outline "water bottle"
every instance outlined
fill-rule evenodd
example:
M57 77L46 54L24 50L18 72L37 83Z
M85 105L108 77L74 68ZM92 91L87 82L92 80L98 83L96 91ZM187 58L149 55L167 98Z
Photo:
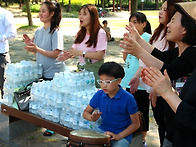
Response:
M41 78L43 73L43 69L42 64L38 64L38 78Z

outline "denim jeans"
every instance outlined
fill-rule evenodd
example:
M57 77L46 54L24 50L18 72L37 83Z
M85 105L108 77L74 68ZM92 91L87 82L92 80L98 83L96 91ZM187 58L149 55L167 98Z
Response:
M127 139L124 138L117 141L118 140L112 140L112 146L110 147L129 147L130 145L130 144Z
M112 140L111 143L111 147L129 147L130 145L130 144L127 139L123 138L123 139L116 141L118 140ZM96 131L100 133L103 133L106 132L98 128Z

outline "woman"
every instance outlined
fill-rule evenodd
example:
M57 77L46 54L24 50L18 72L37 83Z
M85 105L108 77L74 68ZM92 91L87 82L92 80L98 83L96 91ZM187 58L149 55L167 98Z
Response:
M36 54L36 61L37 63L42 65L43 69L43 73L42 78L45 80L52 80L56 72L63 72L65 69L65 64L61 62L56 60L57 56L63 49L63 39L60 33L59 29L59 25L62 17L61 8L59 4L48 1L46 1L42 3L39 14L40 21L44 23L44 26L40 27L36 30L35 35L33 39L30 39L27 34L23 34L23 39L27 46L25 46L26 51ZM50 136L55 132L48 130L43 133L45 134L44 135Z
M145 123L142 131L143 137L143 144L147 145L146 144L145 139L146 134L149 129L149 100L148 95L149 95L145 90L144 88L137 85L137 87L136 91L131 91L130 86L131 85L132 87L132 81L131 81L133 76L139 67L139 63L138 59L130 54L123 54L123 58L125 62L125 66L124 68L125 72L125 76L122 80L121 85L122 87L126 87L126 91L127 91L133 94L135 99L136 99L138 107L138 110L142 112L145 120ZM145 14L144 14L140 12L135 12L137 13L133 13L130 17L128 22L133 23L139 33L145 40L145 41L149 42L149 41L151 37L151 27L149 22L148 22L146 17ZM138 79L138 84L139 82L139 77Z
M70 51L64 51L64 54L60 54L57 59L60 61L64 61L70 58L70 57L74 57L79 56L79 60L78 67L80 69L86 69L87 71L91 71L94 73L96 85L97 88L100 88L100 86L97 82L98 76L98 70L100 66L104 63L104 57L106 53L107 45L107 37L106 32L102 28L100 24L99 19L98 12L96 6L89 4L88 5L84 5L80 8L79 13L80 27L81 27L76 36L76 38L72 47Z
M196 92L196 68L193 72L191 76L187 81L183 87L180 95L178 96L172 89L171 82L167 73L165 69L164 74L164 75L156 68L150 67L152 68L147 68L142 71L142 79L145 83L154 88L157 93L163 97L170 106L174 112L175 113L174 124L174 132L173 143L173 147L195 146L196 130L195 123L196 125L196 102L195 98Z
M166 27L169 22L174 14L175 13L174 2L176 1L167 0L166 2L165 0L161 7L159 13L159 25L155 30L150 40L150 44L155 47L161 51L164 51L173 49L175 47L175 43L167 40L166 37L167 27ZM159 135L160 141L160 146L162 146L165 136L166 129L169 130L165 124L165 119L164 115L165 111L165 107L166 103L165 102L161 97L157 97L157 94L154 92L155 91L144 84L144 86L149 93L150 91L149 98L151 99L151 103L154 117L158 126ZM131 87L130 90L133 94L136 91L139 84L139 80L141 71L146 65L140 60L139 61L140 65L137 71L131 80L130 83ZM129 30L130 26L127 26L126 29ZM141 85L144 83L140 82L140 86Z
M193 15L188 15L184 13L188 10L180 9L176 4L176 9L177 7L179 12L176 12L169 24L167 25L168 29L167 34L167 38L168 40L176 42L178 46L178 47L170 51L162 52L162 53L148 44L148 43L144 42L136 32L136 31L133 27L132 30L132 38L125 36L128 34L125 34L124 41L122 41L120 46L127 50L126 52L133 54L144 61L144 63L148 66L154 66L156 67L163 72L164 69L167 69L168 74L171 80L173 80L183 76L185 76L193 71L195 67L196 63L196 58L195 60L196 52L196 48L194 47L195 43L195 28L196 30L195 23L195 18L193 18ZM195 2L191 2L189 3L182 3L182 5L195 6ZM169 128L173 129L173 125L171 120L170 123L166 123L171 127ZM172 140L172 133L171 135L169 139ZM134 40L134 39L138 41L134 41ZM145 49L143 48L141 47L145 47ZM152 55L148 54L151 53Z

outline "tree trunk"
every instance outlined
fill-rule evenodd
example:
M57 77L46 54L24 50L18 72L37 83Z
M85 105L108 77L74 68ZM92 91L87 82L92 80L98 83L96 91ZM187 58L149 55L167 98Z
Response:
M128 0L128 11L131 12L131 0Z
M118 13L118 0L117 0L116 5L116 10Z
M8 6L7 0L4 0L5 4L5 7L9 7Z
M155 0L156 6L157 11L159 9L159 5L158 0Z
M102 8L105 8L105 0L101 0L101 4Z
M113 12L115 12L115 0L113 0Z
M68 11L69 12L71 12L71 0L69 0Z
M122 0L120 0L120 11L122 11Z
M23 7L22 6L22 0L19 0L19 8Z
M135 13L135 11L136 13L138 9L137 6L138 5L137 0L131 0L131 14Z
M29 0L25 0L26 7L28 20L29 24L29 26L32 26L33 24L32 18L30 10L30 7Z

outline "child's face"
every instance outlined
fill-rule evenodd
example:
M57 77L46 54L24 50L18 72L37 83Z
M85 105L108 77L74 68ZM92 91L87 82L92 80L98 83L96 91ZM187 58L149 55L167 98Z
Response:
M141 36L144 32L145 31L143 31L146 25L146 22L142 23L137 21L137 19L134 15L130 20L130 24L131 22L135 27Z
M112 98L113 97L115 96L119 89L119 88L118 84L119 85L121 81L121 78L115 79L115 77L111 76L110 76L103 74L104 75L100 75L99 77L102 82L100 84L102 90L107 94L108 94L108 96ZM112 82L110 83L105 81L114 81Z

